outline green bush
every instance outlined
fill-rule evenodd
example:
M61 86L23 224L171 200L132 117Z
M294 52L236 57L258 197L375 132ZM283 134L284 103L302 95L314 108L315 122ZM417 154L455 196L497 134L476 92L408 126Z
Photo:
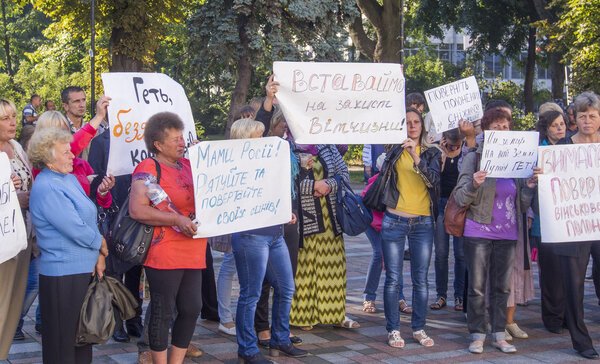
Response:
M345 161L347 165L361 165L363 164L362 159L362 154L363 144L351 144L353 145L348 145L348 150L346 154L344 156L344 161Z

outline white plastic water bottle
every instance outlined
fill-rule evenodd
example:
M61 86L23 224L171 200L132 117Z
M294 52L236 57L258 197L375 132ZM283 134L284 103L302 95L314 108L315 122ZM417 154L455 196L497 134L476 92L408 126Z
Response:
M147 196L150 200L153 206L159 210L166 212L171 212L183 215L173 203L168 195L162 188L160 185L147 179L144 182L147 188L146 193ZM172 226L173 229L178 232L181 232L177 226Z

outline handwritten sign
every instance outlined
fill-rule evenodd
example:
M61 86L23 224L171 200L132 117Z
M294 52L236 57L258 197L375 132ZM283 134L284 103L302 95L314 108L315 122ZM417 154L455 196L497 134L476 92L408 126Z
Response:
M536 164L539 138L539 133L530 131L502 131L486 130L484 133L484 141L480 167L481 170L488 171L487 177L504 178L527 178L533 176L533 168Z
M277 99L296 142L303 144L382 144L399 143L406 139L405 102L405 80L399 64L372 63L327 63L305 62L275 62L273 67L276 81L280 83Z
M291 186L290 151L288 142L277 137L243 139L202 142L189 148L194 184L194 192L196 216L199 223L197 237L210 237L286 223L291 220Z
M436 132L441 134L443 132L450 129L457 128L459 120L464 119L472 122L483 117L483 112L481 98L479 88L475 77L471 76L427 91L425 91L425 97L433 118Z
M0 155L0 264L14 257L21 251L27 247L27 233L19 203L17 198L16 191L10 177L11 173L11 168L9 158L5 153L1 152Z
M542 242L547 243L579 241L596 241L600 235L600 144L578 144L572 145L539 146L538 163L544 173L538 176L538 189L540 208L540 215Z
M107 172L116 175L130 174L141 161L151 156L148 152L143 139L145 124L150 117L156 113L168 111L179 115L184 124L183 134L188 146L197 139L192 112L189 102L181 85L166 75L158 73L103 73L102 77L105 93L112 98L108 111L108 117L110 125L110 148Z

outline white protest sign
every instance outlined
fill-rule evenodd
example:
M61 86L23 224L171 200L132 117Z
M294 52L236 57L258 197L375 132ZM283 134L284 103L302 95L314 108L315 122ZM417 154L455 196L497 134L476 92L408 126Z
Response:
M479 88L475 77L471 76L424 92L434 123L436 132L440 134L444 131L459 127L458 123L461 118L472 122L483 117L483 112L481 98Z
M177 114L183 122L184 126L183 134L188 146L197 138L192 112L189 102L182 86L168 76L160 73L103 73L102 77L105 94L112 98L108 111L108 118L110 126L110 149L107 169L107 173L118 175L130 174L139 163L150 156L143 140L145 124L150 117L156 113L168 111Z
M190 160L193 175L196 216L199 223L196 237L210 237L287 223L291 220L291 186L290 153L289 142L277 137L243 139L201 142L189 148Z
M280 83L276 96L295 141L301 144L396 144L406 139L405 103L405 81L400 64L370 63L328 63L306 62L274 62L273 67L276 81Z
M595 241L599 239L600 233L600 144L577 144L571 145L539 146L538 165L543 169L543 174L538 175L538 188L542 242L547 243L578 241Z
M536 165L539 140L539 133L531 131L504 131L486 130L484 133L484 141L480 167L481 170L489 171L486 177L503 178L527 178L533 176L533 167Z
M21 251L27 247L27 234L21 210L15 189L10 177L11 173L11 166L7 155L3 151L0 155L0 264L14 257Z

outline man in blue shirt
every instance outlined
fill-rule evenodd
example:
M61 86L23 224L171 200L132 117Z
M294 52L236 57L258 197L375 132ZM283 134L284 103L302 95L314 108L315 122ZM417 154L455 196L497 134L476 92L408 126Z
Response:
M41 106L41 99L39 95L35 94L30 98L30 102L24 107L22 115L23 115L22 121L23 125L34 125L38 118L37 110L35 110Z

